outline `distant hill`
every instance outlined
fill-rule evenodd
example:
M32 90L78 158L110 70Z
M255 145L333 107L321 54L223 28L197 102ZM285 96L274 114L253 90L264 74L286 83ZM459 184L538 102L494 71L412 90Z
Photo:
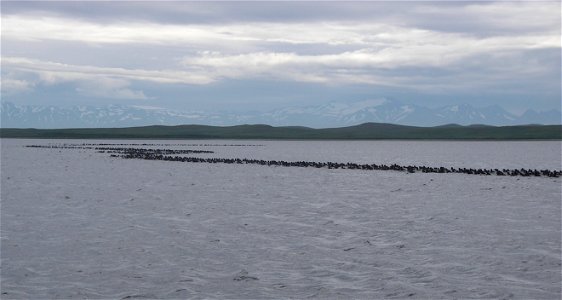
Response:
M359 125L346 127L318 129L294 126L286 127L275 127L267 125L243 125L222 127L201 125L153 126L118 128L57 129L12 129L4 128L0 129L0 138L57 138L98 139L435 139L458 140L507 140L530 139L562 139L562 125L529 125L496 127L492 126L469 126L451 125L431 127L419 127L379 123L366 123Z
M126 105L114 105L98 107L88 106L75 106L69 107L18 105L8 102L2 102L0 106L0 127L7 128L102 128L144 126L156 124L165 125L198 124L220 126L230 126L240 124L269 124L275 126L284 126L299 125L318 128L351 126L369 122L378 123L388 123L415 126L435 126L454 123L462 125L483 124L498 126L529 124L561 125L561 112L556 110L541 112L529 110L520 116L514 115L497 106L478 108L466 104L447 106L439 108L429 108L387 99L375 99L355 102L334 102L322 105L283 108L265 112L249 112L235 113L231 112L177 111L157 107Z

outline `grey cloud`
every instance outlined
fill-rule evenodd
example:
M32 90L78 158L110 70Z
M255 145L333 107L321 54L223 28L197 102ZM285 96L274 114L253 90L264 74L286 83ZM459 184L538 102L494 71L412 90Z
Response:
M421 2L409 1L387 2L155 2L10 2L2 1L2 43L3 57L25 57L29 60L2 61L2 75L8 86L31 95L31 89L45 88L50 80L49 92L58 92L55 87L65 88L68 94L96 98L95 84L106 77L110 78L98 97L134 98L140 101L154 95L168 95L180 103L187 93L198 90L198 101L231 96L241 103L255 92L274 105L287 98L302 99L301 92L311 98L329 98L337 89L339 98L352 94L354 89L361 85L361 97L367 97L370 91L424 99L447 96L465 99L479 95L496 95L495 99L527 96L535 102L545 101L559 106L560 82L560 2L521 3L507 2ZM217 96L211 92L213 87L227 85L233 82L239 85L233 91L227 89ZM297 89L290 96L277 89L279 96L272 95L272 86L279 85ZM202 55L204 51L217 52L225 67ZM285 62L275 64L276 54L292 53ZM34 74L37 78L18 77L16 72ZM343 54L365 50L363 57ZM315 86L313 93L304 87ZM255 56L260 53L265 54L262 60ZM268 87L256 92L256 86ZM320 93L324 89L329 89L331 93Z
M161 1L104 1L100 2L90 1L35 2L31 1L3 1L2 6L2 15L25 14L33 14L37 16L64 16L96 23L117 23L127 21L142 21L166 24L227 24L243 22L272 22L291 23L325 21L356 21L381 22L392 25L413 27L448 32L462 32L480 35L490 35L503 33L534 32L555 28L560 29L560 2L543 2L535 3L528 1L515 2L493 1L446 1L432 2L422 1L322 2L318 1L302 2L271 1L265 2L229 2Z
M245 21L250 22L262 21L275 22L294 22L324 20L354 20L365 18L379 18L386 15L399 13L404 8L400 5L388 5L383 2L348 2L344 3L334 2L289 2L279 1L259 2L255 1L245 2L216 2L208 1L204 2L186 1L126 1L106 2L84 1L36 1L2 2L2 14L29 14L27 13L67 16L80 19L110 21L118 22L124 20L141 20L183 24L200 23L224 23Z

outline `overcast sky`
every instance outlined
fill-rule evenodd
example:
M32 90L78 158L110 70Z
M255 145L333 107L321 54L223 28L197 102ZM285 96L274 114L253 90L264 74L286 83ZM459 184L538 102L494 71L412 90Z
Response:
M462 103L468 103L478 107L497 104L517 114L528 108L539 110L561 109L561 31L560 2L498 2L490 1L468 2L417 2L413 1L373 2L133 2L44 2L2 1L2 55L1 60L2 100L21 104L82 105L131 104L179 109L264 110L297 105L315 105L335 101L356 101L383 97L430 107Z

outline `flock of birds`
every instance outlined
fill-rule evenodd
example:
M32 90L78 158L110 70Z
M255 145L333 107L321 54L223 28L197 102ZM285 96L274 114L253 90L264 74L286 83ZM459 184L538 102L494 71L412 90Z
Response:
M365 164L329 162L293 161L236 158L209 158L186 156L178 156L178 154L187 154L214 153L213 151L201 150L190 150L156 149L125 147L96 147L102 144L83 144L81 145L30 145L26 147L46 148L87 149L93 149L101 153L108 153L112 157L118 157L126 159L138 159L197 163L250 164L268 166L299 167L338 169L398 171L410 173L422 172L425 173L456 173L478 175L512 176L537 177L552 177L556 178L562 176L562 171L545 169L541 170L533 169L501 169L436 167L409 165L405 166L396 164ZM105 146L110 144L103 144Z

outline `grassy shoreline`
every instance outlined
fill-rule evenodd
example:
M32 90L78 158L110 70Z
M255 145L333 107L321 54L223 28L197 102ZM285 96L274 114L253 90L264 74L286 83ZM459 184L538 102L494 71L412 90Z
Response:
M449 125L430 127L420 127L378 123L365 123L360 125L345 127L316 129L305 127L290 126L284 127L275 127L267 125L246 125L226 126L188 125L166 126L159 125L151 126L119 128L84 128L62 129L38 129L0 128L0 138L86 139L259 139L282 140L562 140L562 125L535 125L497 126L473 125L469 126Z

